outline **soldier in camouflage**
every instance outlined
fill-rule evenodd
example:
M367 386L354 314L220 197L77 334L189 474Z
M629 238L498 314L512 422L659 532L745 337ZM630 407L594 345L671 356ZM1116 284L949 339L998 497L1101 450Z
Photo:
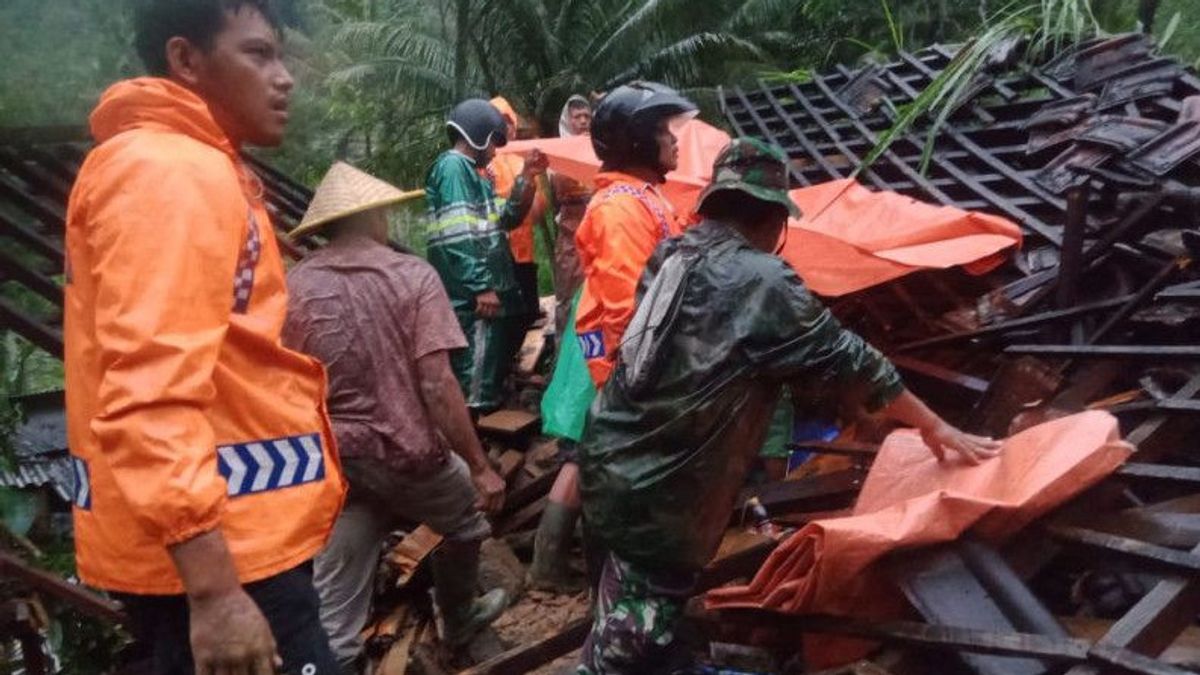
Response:
M992 440L967 435L946 423L904 388L894 368L880 353L840 325L808 291L789 265L775 255L788 216L800 213L788 196L787 160L781 150L752 139L738 139L725 148L716 160L713 182L700 197L698 211L704 220L681 237L662 243L648 264L638 291L638 306L619 351L616 367L595 404L579 452L584 513L590 529L610 553L597 594L594 625L583 651L578 674L669 673L686 666L687 658L675 647L675 635L685 602L694 591L699 572L715 554L747 472L762 443L783 387L803 393L796 401L838 404L843 410L874 409L921 431L928 446L940 457L954 451L973 463L994 454L998 446Z

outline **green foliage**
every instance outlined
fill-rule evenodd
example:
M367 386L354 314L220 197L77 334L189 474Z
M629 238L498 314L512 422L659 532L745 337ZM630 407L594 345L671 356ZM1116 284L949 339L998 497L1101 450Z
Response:
M0 126L82 125L107 83L136 72L137 65L132 46L132 32L124 3L111 0L6 0L0 4L0 52L4 66L0 76Z
M962 46L946 68L911 103L900 110L896 122L884 133L857 171L861 171L872 164L898 139L906 135L918 120L932 117L924 145L921 170L926 171L938 131L965 100L977 81L995 67L1009 62L1008 53L1021 48L1025 63L1036 64L1073 43L1110 30L1132 30L1130 7L1100 0L1040 0L1032 3L1014 2L986 19L981 30Z

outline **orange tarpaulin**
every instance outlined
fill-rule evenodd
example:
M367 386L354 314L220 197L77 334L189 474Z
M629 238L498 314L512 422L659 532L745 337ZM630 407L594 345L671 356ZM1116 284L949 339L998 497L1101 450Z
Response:
M731 141L724 131L693 118L684 124L677 135L679 152L678 168L667 175L667 181L662 190L680 214L691 212L701 191L710 183L713 163L720 150ZM601 162L595 154L589 135L580 136L514 141L496 151L501 154L512 153L525 155L537 148L547 156L551 170L583 183L589 182L600 169Z
M720 588L707 594L706 603L713 608L751 607L798 614L828 614L877 618L880 599L897 595L885 573L875 563L889 552L952 541L968 530L989 541L1003 540L1058 505L1094 485L1122 464L1133 448L1121 440L1116 419L1106 412L1091 411L1048 422L1006 439L1000 457L977 465L937 462L914 430L896 431L885 441L864 485L852 516L812 522L777 547L748 586Z
M948 207L927 204L896 193L869 190L850 178L791 191L791 195L805 215L801 221L792 221L781 256L790 263L813 291L826 296L840 296L874 286L922 269L940 269L964 265L971 273L985 273L1000 263L1006 250L1021 244L1021 228L1005 218ZM701 121L692 119L678 132L679 167L668 175L663 191L681 214L692 212L700 192L710 181L713 161L730 139L724 132ZM587 183L601 167L588 136L512 141L498 152L525 154L536 148L548 156L551 170Z
M804 213L800 221L792 220L781 256L793 265L810 289L824 296L840 296L895 279L920 269L941 269L961 265L977 275L989 271L1003 261L1003 252L1021 243L1021 228L1004 218L950 207L927 204L896 193L871 191L849 178L791 191L791 196Z

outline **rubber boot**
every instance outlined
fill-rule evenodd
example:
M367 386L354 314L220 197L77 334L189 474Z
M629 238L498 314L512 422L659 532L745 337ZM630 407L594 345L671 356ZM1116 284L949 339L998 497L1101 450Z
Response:
M494 589L480 597L476 597L480 560L480 542L445 542L433 556L432 565L436 601L443 620L443 642L451 648L465 646L479 631L492 623L508 606L508 593L502 589Z
M542 515L535 538L533 559L527 574L527 585L532 589L555 592L575 592L581 589L579 584L572 581L568 560L574 534L575 524L579 514L579 509L569 507L555 501L548 501Z

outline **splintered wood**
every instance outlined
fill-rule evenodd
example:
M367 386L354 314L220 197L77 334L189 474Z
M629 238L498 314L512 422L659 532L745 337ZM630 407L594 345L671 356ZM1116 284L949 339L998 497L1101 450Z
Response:
M407 584L425 559L441 544L443 537L425 525L421 525L412 532L407 535L386 554L384 561L398 573L397 586L402 586Z

